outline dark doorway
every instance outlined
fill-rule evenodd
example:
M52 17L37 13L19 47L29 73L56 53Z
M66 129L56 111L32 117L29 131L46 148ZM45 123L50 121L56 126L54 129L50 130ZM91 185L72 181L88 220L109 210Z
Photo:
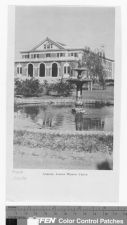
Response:
M8 218L7 220L6 218L6 225L17 225L17 219Z
M34 65L30 64L28 66L28 76L33 77L33 66Z
M56 63L53 63L52 66L52 77L57 77L58 73L58 67Z
M40 72L39 76L41 77L45 77L45 64L41 63L43 64L40 64Z

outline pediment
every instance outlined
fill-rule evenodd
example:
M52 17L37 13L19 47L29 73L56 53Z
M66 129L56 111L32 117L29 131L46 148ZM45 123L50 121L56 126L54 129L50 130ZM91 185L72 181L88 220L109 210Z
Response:
M64 47L59 43L55 42L48 38L47 38L39 44L34 48L33 47L32 51L37 51L52 50L57 50L64 49Z

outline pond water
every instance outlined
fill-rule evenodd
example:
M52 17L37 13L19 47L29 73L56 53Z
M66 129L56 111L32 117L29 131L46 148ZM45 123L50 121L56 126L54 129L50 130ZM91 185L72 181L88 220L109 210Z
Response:
M98 107L94 105L86 105L85 107L87 114L83 115L84 114L76 114L72 113L72 105L71 107L65 106L53 106L49 105L47 106L35 104L26 104L24 105L15 105L14 110L15 114L15 126L20 127L20 126L25 128L26 126L29 128L36 127L34 128L43 129L57 130L68 131L77 131L75 130L82 131L88 130L95 131L93 130L109 131L113 131L113 106L110 106Z

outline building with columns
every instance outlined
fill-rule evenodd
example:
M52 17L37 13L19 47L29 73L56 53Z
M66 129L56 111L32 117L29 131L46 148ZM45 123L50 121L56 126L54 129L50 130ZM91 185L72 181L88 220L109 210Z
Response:
M56 42L47 37L46 39L45 39L40 43L32 49L28 51L21 51L21 59L15 61L15 77L18 77L22 79L25 79L29 77L33 77L37 78L41 81L48 80L46 81L52 82L58 79L59 78L67 78L73 73L74 76L74 70L72 73L72 68L77 67L78 65L78 61L82 59L84 49L82 48L70 48L64 44L59 42ZM107 79L113 79L114 77L114 61L110 59L105 58L103 61L103 64L106 71L106 75Z

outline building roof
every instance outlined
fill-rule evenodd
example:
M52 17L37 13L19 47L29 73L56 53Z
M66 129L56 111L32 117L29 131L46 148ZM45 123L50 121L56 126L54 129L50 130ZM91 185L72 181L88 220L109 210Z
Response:
M60 42L51 40L49 37L46 37L45 39L31 49L26 51L20 51L20 53L26 53L43 52L41 51L45 52L49 52L50 50L50 52L59 51L82 51L85 49L83 48L76 48L68 46L67 45ZM45 49L44 47L45 43L48 43L52 45L53 47L54 48ZM113 62L115 61L106 57L101 57L105 60L111 61Z
M58 51L63 50L61 51L72 50L83 50L83 48L73 48L69 46L67 46L67 45L60 42L51 40L49 37L46 37L46 38L34 47L32 49L25 51L21 51L21 53L37 52L44 51L44 52L51 51ZM44 49L44 45L45 43L49 43L53 45L53 48L51 49L52 48L48 49Z
M57 42L55 42L49 38L47 37L37 45L32 49L31 50L31 51L35 51L33 50L37 51L35 50L46 42L48 42L56 46L60 49L63 49L64 48L62 44Z

